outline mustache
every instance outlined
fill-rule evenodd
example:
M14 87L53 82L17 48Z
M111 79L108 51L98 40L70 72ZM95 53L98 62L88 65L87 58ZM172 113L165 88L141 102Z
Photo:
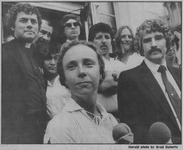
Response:
M149 52L149 54L150 54L156 51L161 52L161 49L160 49L156 47L152 47Z
M108 45L104 43L99 47L104 47L108 48Z

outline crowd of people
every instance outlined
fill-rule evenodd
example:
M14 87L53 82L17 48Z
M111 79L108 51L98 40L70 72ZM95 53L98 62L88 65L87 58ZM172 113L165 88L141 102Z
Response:
M1 144L19 144L84 143L106 143L127 144L131 143L138 144L149 144L153 143L162 144L170 143L177 144L181 144L181 126L182 122L181 103L181 69L176 58L175 52L179 47L177 38L173 33L161 20L155 19L151 19L145 20L136 30L135 35L129 26L121 26L114 35L112 28L107 24L101 22L93 25L89 30L88 41L80 39L82 24L79 16L72 14L65 15L60 22L60 33L64 40L59 43L51 39L55 30L52 24L48 19L41 16L38 8L27 3L19 3L14 5L8 10L7 15L6 25L12 32L11 39L7 40L2 46L2 107ZM156 130L160 130L162 122L172 134L168 140L163 141L152 135L150 131L154 123L160 123ZM110 57L112 52L115 57ZM113 44L115 38L115 50Z

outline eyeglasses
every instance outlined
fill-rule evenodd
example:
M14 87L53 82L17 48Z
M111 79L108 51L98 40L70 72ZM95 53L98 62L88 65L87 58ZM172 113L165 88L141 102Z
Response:
M71 28L72 26L76 27L80 25L80 23L78 22L75 22L71 23L65 23L64 26L65 27Z

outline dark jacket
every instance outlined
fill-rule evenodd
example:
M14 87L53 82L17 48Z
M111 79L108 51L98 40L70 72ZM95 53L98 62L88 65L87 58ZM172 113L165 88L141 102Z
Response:
M118 106L120 118L120 121L128 124L132 130L134 134L135 138L135 143L139 143L141 144L146 143L150 143L148 133L149 128L153 123L158 122L162 122L166 124L169 128L172 134L172 139L173 143L181 143L181 132L180 132L174 116L165 96L161 88L154 77L150 70L143 61L142 64L135 68L127 71L122 72L119 77L118 86ZM181 90L181 73L179 69L170 67L172 68L168 68L173 76L176 82Z
M26 70L25 65L19 52L22 47L22 43L16 39L3 45L2 50L2 103L1 107L2 113L2 127L1 131L2 135L1 138L2 143L9 143L13 144L20 143L42 143L43 139L44 131L45 130L47 117L46 112L46 99L42 100L36 103L40 105L31 104L31 102L28 102L29 88L30 88L26 78Z

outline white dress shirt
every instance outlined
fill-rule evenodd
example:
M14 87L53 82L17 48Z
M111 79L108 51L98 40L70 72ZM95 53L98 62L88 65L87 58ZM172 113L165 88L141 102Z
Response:
M57 114L62 111L62 110L64 107L66 103L66 102L70 100L71 95L69 90L64 87L66 86L61 85L61 84L59 80L59 74L55 79L52 85L49 81L47 81L48 83L46 94L47 98L47 112L50 117L51 118L52 118Z
M158 64L153 63L147 59L145 57L145 62L147 66L151 71L153 75L157 81L161 88L167 100L167 102L168 102L175 117L180 130L181 130L181 126L180 121L179 121L174 109L172 104L168 96L168 93L166 91L161 75L160 71L159 73L158 70L160 65ZM166 60L163 65L167 68L166 72L167 76L168 79L175 89L181 99L181 92L176 82L171 74L168 69L166 64Z
M114 141L112 135L112 131L114 126L117 125L117 120L110 114L106 112L106 111L101 105L97 104L97 106L100 112L101 116L101 118L94 117L93 119L90 118L85 110L73 100L70 100L65 106L62 112L61 112L51 120L48 124L44 138L44 143L48 143L49 140L52 143L114 143Z

